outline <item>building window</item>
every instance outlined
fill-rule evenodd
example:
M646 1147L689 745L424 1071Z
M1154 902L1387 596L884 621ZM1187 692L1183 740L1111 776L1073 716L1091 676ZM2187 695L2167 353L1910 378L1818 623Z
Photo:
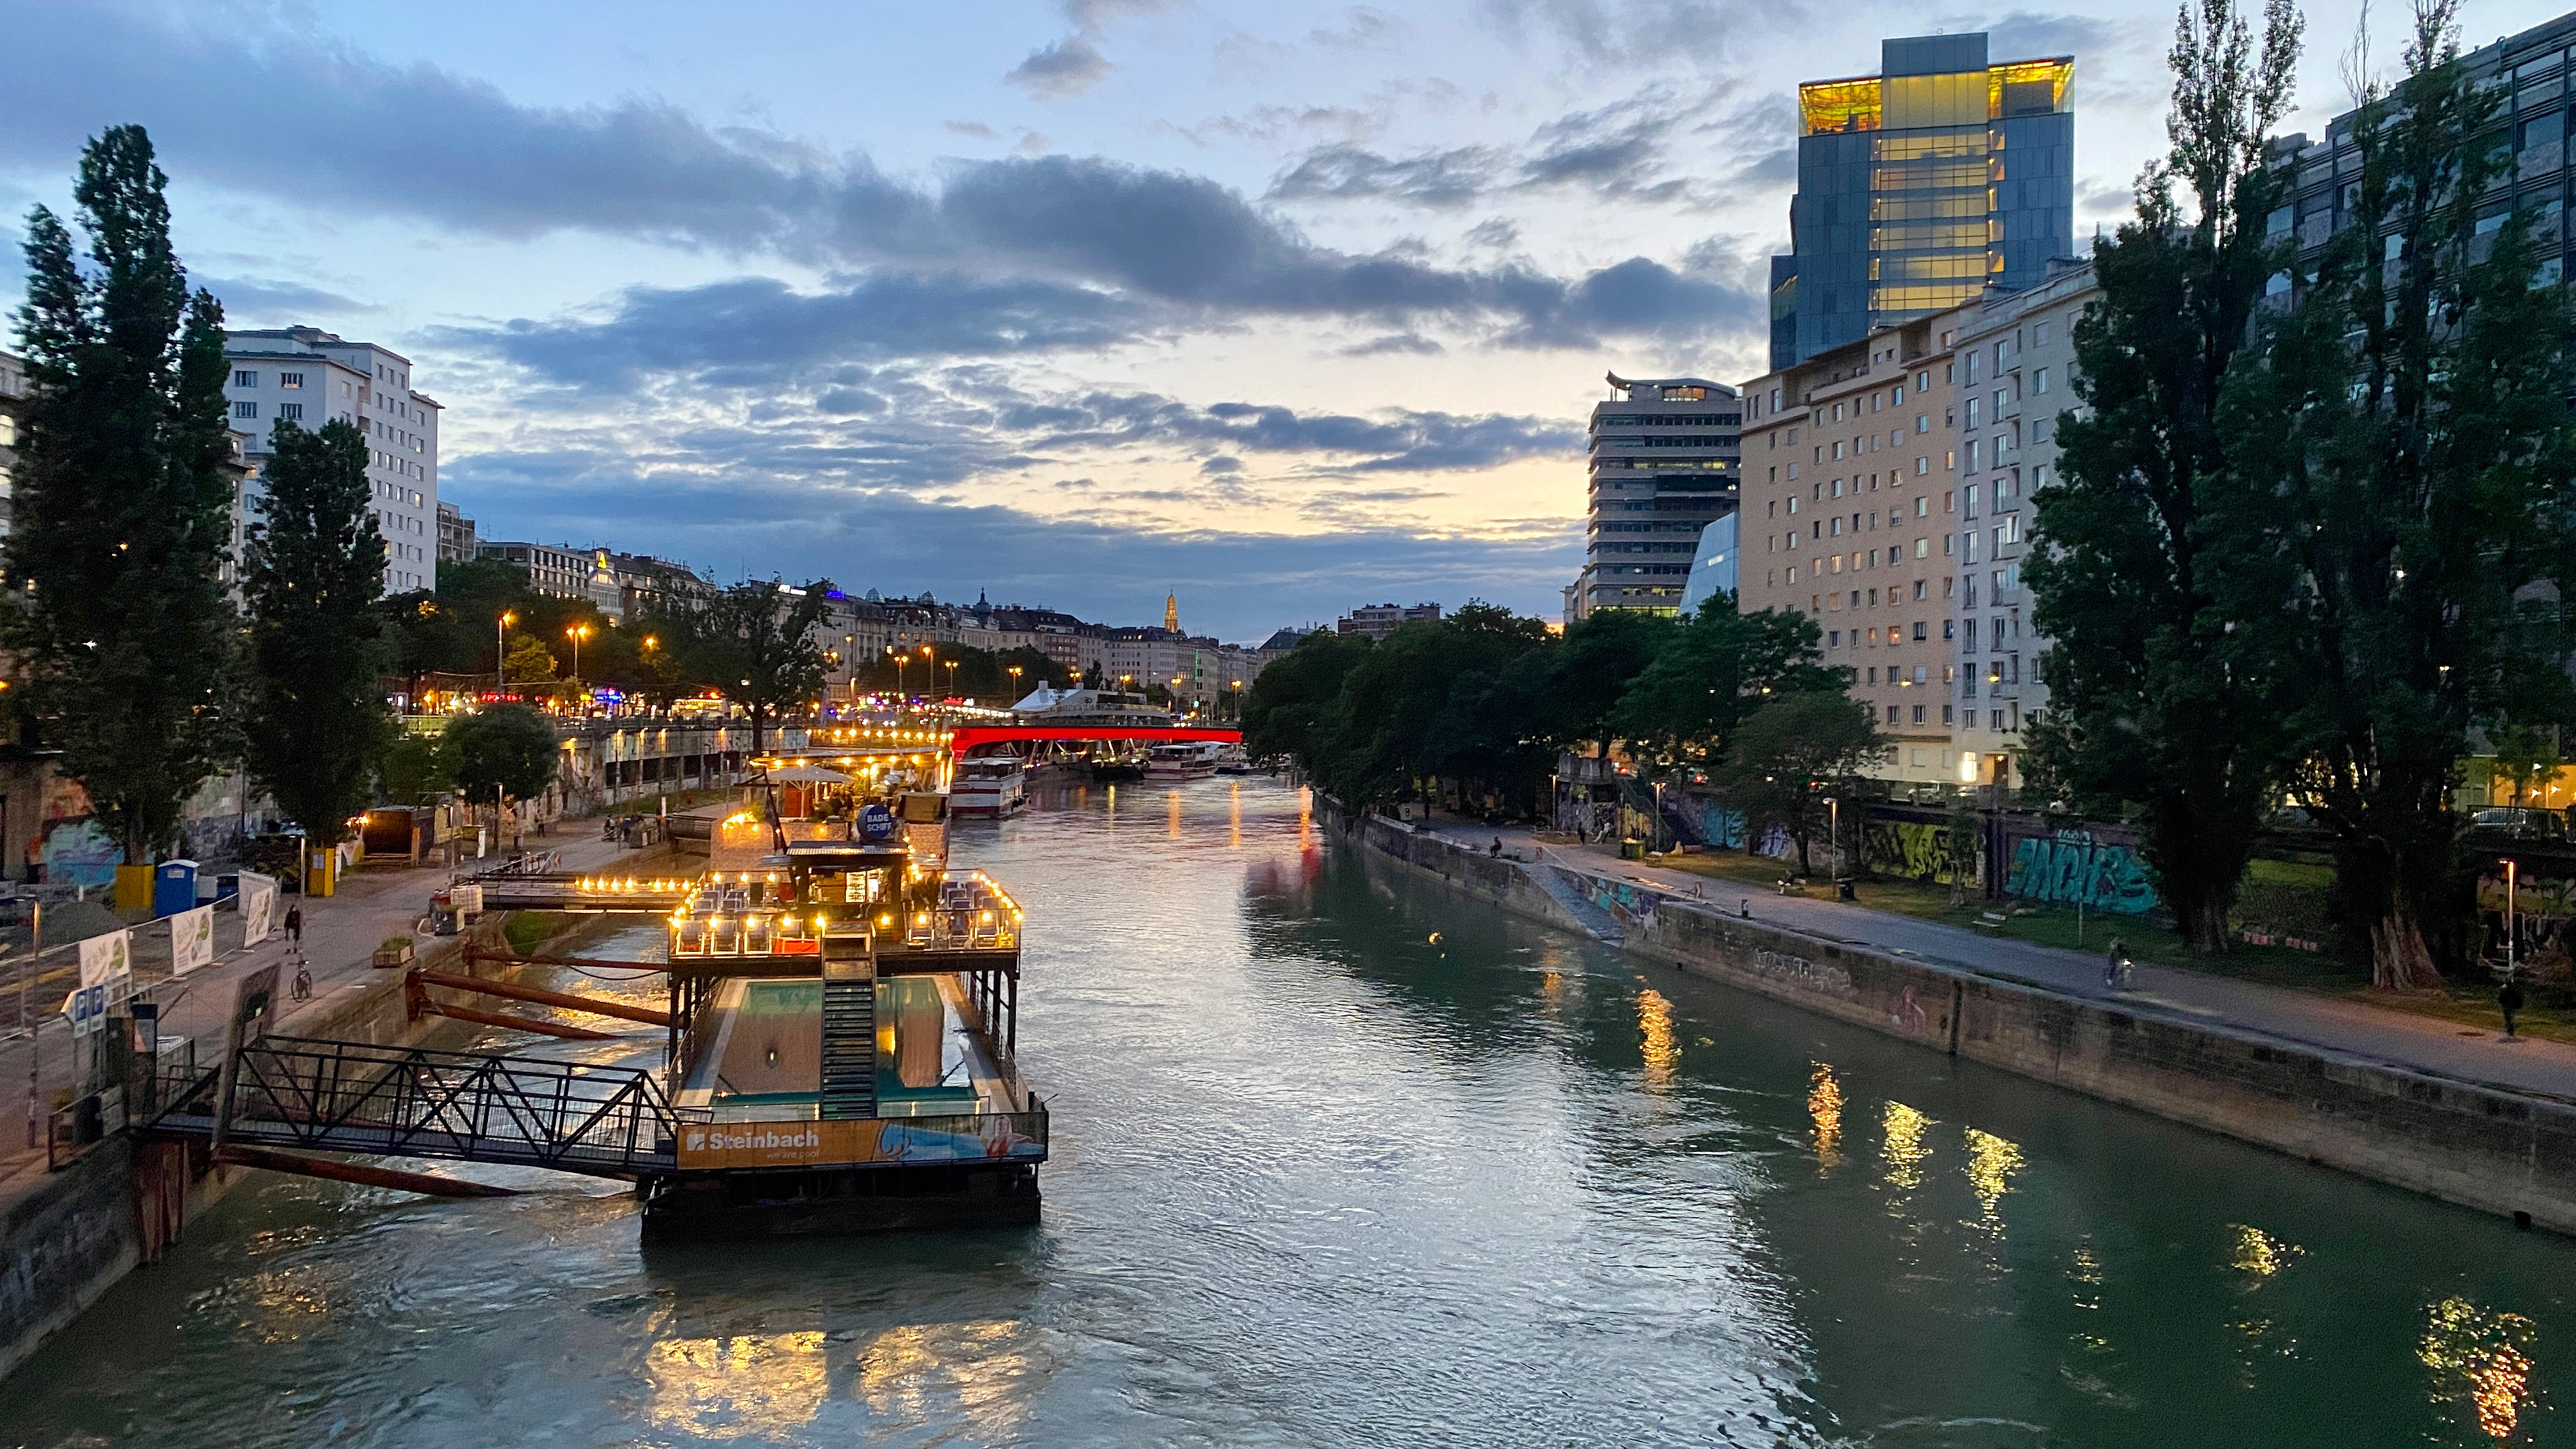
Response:
M1887 705L1886 709L1887 723L1893 725L1899 723L1899 705Z
M278 409L278 418L285 420L300 421L302 414L302 405L297 403L281 403Z
M304 385L302 372L280 372L278 379L278 385L283 389L301 389Z
M253 389L259 386L259 374L254 370L237 370L233 375L233 386Z
M258 418L258 403L246 400L234 402L232 413L234 418L248 420Z
M2049 370L2044 367L2034 369L2033 376L2033 391L2038 394L2046 394L2049 390Z
M1912 709L1912 715L1911 722L1918 725L1926 723L1926 706L1916 704Z

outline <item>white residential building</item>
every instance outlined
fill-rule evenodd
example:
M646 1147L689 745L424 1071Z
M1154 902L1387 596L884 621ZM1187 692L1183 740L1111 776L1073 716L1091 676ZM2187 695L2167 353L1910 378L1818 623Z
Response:
M335 419L351 422L367 437L376 518L389 550L384 584L388 593L435 588L439 539L437 477L440 403L411 387L411 362L381 345L349 341L318 328L299 327L228 332L226 393L233 428L247 436L250 462L264 464L270 452L269 433L275 422L287 418L312 431ZM260 492L252 485L236 533L255 519Z

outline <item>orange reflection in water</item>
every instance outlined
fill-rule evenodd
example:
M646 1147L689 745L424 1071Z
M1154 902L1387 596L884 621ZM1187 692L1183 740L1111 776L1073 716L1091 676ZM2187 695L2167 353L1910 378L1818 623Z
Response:
M697 1436L760 1437L783 1441L799 1440L830 1394L824 1336L819 1330L776 1334L667 1339L651 1345L644 1367L652 1388L646 1418L658 1428Z
M2526 1352L2537 1338L2537 1324L2521 1315L2487 1309L2456 1295L2429 1306L2419 1358L2433 1374L2433 1403L2447 1415L2465 1402L2479 1431L2501 1443L2513 1437L2527 1401L2533 1361Z
M1813 1143L1817 1155L1820 1176L1839 1162L1838 1151L1844 1096L1831 1067L1821 1062L1815 1062L1806 1103L1812 1122Z
M1181 834L1181 801L1177 790L1167 793L1167 834L1172 838L1178 839Z
M1638 1011L1641 1034L1645 1086L1655 1090L1668 1089L1673 1083L1681 1053L1673 1029L1671 1004L1652 988L1641 991L1638 1000Z
M2023 1155L2017 1144L1974 1128L1966 1128L1965 1140L1969 1156L1966 1171L1969 1183L1980 1209L1979 1226L2000 1236L2004 1227L1997 1211L2001 1200L2011 1190L2010 1178L2023 1164Z

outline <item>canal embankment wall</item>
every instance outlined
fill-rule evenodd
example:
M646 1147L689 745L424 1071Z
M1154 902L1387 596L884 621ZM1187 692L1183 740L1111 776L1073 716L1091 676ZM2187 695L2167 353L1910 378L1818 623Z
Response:
M213 1164L204 1143L156 1142L130 1131L116 1134L0 1207L0 1381L135 1269L153 1259L253 1169ZM284 1034L385 1046L461 1047L483 1028L434 1014L411 1019L401 971L386 971L288 1017L277 1028ZM460 936L419 957L416 966L514 982L527 968L481 960L468 965ZM581 916L538 945L535 954L548 954L597 925L599 918ZM479 925L474 939L487 949L506 949L500 918Z
M1950 1054L2466 1206L2576 1236L2576 1103L2476 1084L2229 1025L2086 998L1724 913L1704 903L1602 878L1597 892L1565 892L1563 866L1495 858L1384 819L1339 817L1334 824L1382 857L1529 919L1619 943L1629 954ZM1574 894L1597 921L1567 907L1564 894Z

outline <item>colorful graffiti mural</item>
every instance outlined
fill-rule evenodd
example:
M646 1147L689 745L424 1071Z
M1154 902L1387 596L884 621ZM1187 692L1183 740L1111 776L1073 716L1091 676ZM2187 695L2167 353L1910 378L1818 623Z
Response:
M1719 801L1681 792L1667 791L1664 808L1687 826L1695 837L1693 842L1717 849L1742 849L1745 843L1746 822L1741 812L1731 809Z
M2155 908L2157 896L2140 860L2129 846L2098 841L2090 830L2060 830L2052 836L2028 836L2015 840L2006 878L2006 893L2025 899L2084 907L2097 912L2140 915Z
M1954 882L1956 872L1951 835L1945 823L1873 818L1863 825L1863 856L1871 870L1883 874L1945 884ZM1967 863L1967 878L1973 882L1977 873L1973 856Z
M48 823L41 848L44 879L47 883L102 887L113 882L115 868L124 862L123 851L93 817Z
M1767 828L1756 849L1759 854L1776 859L1784 859L1795 851L1795 841L1786 825L1775 823Z

